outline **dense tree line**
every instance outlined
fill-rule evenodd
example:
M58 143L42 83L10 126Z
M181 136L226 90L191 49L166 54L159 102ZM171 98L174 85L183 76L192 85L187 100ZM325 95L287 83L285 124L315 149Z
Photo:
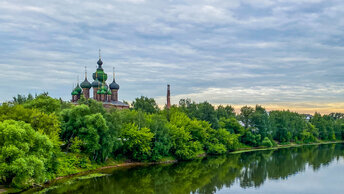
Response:
M0 183L10 184L15 187L25 187L44 182L58 176L66 175L89 169L113 160L150 161L159 161L165 159L191 160L205 154L220 154L246 147L256 147L261 146L270 147L280 143L309 143L323 140L327 141L340 140L344 139L344 119L342 113L334 113L327 115L321 115L317 113L308 121L304 115L288 111L275 111L267 112L262 106L250 107L246 106L241 108L240 114L236 114L234 108L230 106L219 106L215 107L208 102L196 103L188 99L181 99L179 105L175 105L168 109L160 110L154 99L145 97L136 98L129 110L104 109L101 103L90 99L81 98L77 106L67 102L49 97L47 93L34 96L36 97L19 95L10 102L0 106Z

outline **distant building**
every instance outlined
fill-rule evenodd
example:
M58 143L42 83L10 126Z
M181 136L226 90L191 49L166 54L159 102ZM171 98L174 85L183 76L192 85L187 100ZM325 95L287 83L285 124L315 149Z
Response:
M93 73L93 80L92 84L88 81L86 67L85 68L85 80L81 84L77 83L77 86L73 90L71 94L72 96L72 102L77 102L80 98L82 94L86 99L91 98L90 93L91 87L93 90L93 94L92 98L103 103L104 108L111 108L126 109L130 106L118 100L118 91L120 87L115 80L115 72L113 67L113 81L108 86L106 82L108 77L103 68L102 67L103 63L101 59L100 52L99 53L99 59L97 63L98 65L96 72Z
M304 118L308 121L310 121L312 119L313 115L309 114L303 114Z

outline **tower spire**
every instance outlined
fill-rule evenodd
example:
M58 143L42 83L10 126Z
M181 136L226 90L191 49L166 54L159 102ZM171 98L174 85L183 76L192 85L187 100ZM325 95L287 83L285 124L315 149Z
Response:
M113 79L115 82L115 67L113 67Z
M170 109L171 105L170 100L170 86L168 83L167 88L167 109Z
M87 78L87 67L85 65L85 81Z
M101 59L101 49L99 49L99 59Z

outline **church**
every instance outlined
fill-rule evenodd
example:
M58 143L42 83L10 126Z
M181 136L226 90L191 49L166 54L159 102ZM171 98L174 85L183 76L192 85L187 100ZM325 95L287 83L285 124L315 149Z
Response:
M72 102L75 103L79 100L82 94L88 100L90 97L90 91L92 87L93 93L92 99L102 102L105 108L109 108L128 109L129 105L122 102L118 100L118 93L120 86L116 83L115 78L115 72L113 67L113 81L108 86L106 82L108 77L107 75L102 67L103 63L101 59L100 52L99 50L99 59L97 63L98 65L97 70L93 73L92 77L94 81L90 83L87 78L87 71L85 66L85 79L81 84L77 83L77 86L73 90L71 94L72 96Z

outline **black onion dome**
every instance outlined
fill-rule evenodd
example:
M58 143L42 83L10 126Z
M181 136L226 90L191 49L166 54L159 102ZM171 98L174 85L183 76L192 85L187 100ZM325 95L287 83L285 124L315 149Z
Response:
M102 86L101 82L100 82L96 79L97 80L93 81L92 86L94 88L98 88Z
M86 79L80 84L81 88L86 88L90 89L92 86L92 84Z
M103 63L101 59L99 57L99 61L98 59L97 63L100 67Z
M118 91L119 87L119 86L115 81L114 79L113 81L110 85L110 87L109 85L110 89L117 89Z

